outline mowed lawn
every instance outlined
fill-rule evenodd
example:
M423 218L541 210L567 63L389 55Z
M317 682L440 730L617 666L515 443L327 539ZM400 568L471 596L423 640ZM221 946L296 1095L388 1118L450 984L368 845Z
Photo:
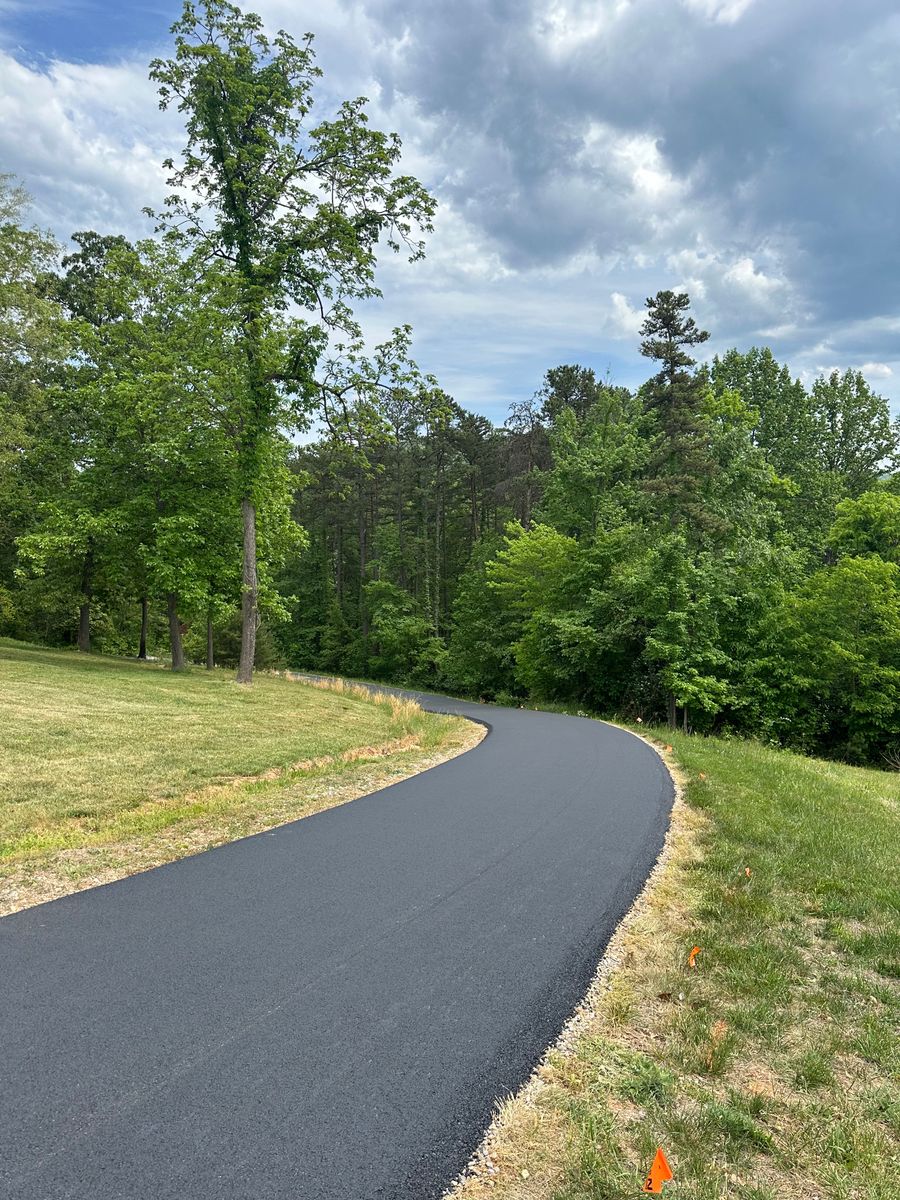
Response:
M378 702L349 692L340 694L260 673L250 689L235 685L231 672L196 669L178 675L158 665L38 648L0 639L0 863L152 832L189 816L199 791L232 778L282 772L303 761L330 759L357 748L381 746L402 739L423 743L440 741L448 722L403 703Z

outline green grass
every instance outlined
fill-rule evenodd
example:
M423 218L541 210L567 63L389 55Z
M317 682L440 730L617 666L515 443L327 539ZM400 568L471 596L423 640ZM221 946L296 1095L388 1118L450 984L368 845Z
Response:
M671 858L624 936L625 960L571 1055L550 1054L537 1107L544 1117L524 1149L514 1130L504 1129L495 1158L503 1160L503 1144L516 1148L495 1178L470 1182L462 1196L568 1200L618 1200L637 1195L657 1144L664 1147L676 1174L664 1193L680 1200L775 1200L817 1196L822 1200L893 1200L900 1195L900 775L818 761L738 740L675 736L660 732L686 778L686 811L677 819ZM687 967L691 946L701 946L696 970Z
M739 741L673 737L676 758L688 774L688 802L710 819L701 838L703 855L685 880L697 898L685 928L671 932L674 943L668 965L643 983L674 999L658 1013L660 1043L638 1066L620 1066L620 1085L646 1112L632 1132L645 1160L652 1142L660 1141L679 1165L670 1195L690 1197L813 1195L878 1200L899 1195L895 1103L900 1077L900 777L813 760ZM592 1200L629 1194L635 1171L582 1170L583 1143L555 1200ZM599 1157L605 1161L630 1161L620 1129L607 1129ZM702 946L698 970L685 970L690 946Z
M216 808L206 791L233 778L283 772L298 762L334 758L351 750L411 738L422 748L439 743L452 723L404 703L378 702L349 690L341 694L261 674L250 689L233 684L231 673L199 670L175 674L161 666L38 648L0 639L0 865L47 858L46 854L148 835Z

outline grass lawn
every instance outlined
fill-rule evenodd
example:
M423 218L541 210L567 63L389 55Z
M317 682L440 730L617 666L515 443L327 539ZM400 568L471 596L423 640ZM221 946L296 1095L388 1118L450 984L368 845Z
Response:
M157 665L38 648L0 639L0 912L113 877L267 827L342 800L465 748L479 734L469 722L426 714L413 703L369 696L358 689L328 690L261 674L250 689L237 686L230 672L196 669L179 675Z
M746 742L675 736L668 757L684 777L685 799L677 809L664 862L612 947L614 966L599 982L561 1049L552 1050L526 1091L503 1108L473 1176L460 1189L460 1200L617 1200L638 1195L657 1146L663 1146L675 1174L663 1194L684 1200L895 1200L900 1194L900 775L813 760ZM694 945L701 947L692 970L688 958Z

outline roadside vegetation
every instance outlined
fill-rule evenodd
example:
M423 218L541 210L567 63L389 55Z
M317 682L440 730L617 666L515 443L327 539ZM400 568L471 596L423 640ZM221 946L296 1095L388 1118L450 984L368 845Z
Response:
M164 667L0 641L0 913L173 859L349 799L456 753L477 741L481 733L470 722L427 714L414 703L345 686L322 687L261 674L254 689L239 688L223 670L173 674Z
M896 867L900 832L900 781L898 775L815 760L743 741L673 735L667 757L684 778L684 800L676 812L666 859L612 947L613 969L599 981L563 1048L551 1051L524 1095L507 1103L459 1200L621 1200L639 1194L657 1145L664 1148L675 1175L664 1194L694 1200L893 1200L900 1175L900 879Z

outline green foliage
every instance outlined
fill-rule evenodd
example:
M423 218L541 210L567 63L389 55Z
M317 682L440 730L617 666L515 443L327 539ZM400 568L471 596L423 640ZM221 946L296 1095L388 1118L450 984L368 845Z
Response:
M727 729L858 760L883 762L897 740L891 628L894 587L883 574L868 589L857 640L846 556L867 556L875 573L897 557L895 494L888 478L853 500L847 494L885 447L884 403L851 379L826 380L809 394L767 351L730 352L708 370L693 371L689 350L704 339L688 315L686 297L662 293L648 304L645 348L659 359L661 370L636 396L598 382L591 371L573 365L552 369L534 399L516 404L501 436L461 410L408 367L404 342L387 343L378 360L349 359L333 367L333 381L359 381L331 389L327 436L297 455L309 482L299 507L318 547L295 620L306 632L292 635L301 664L420 682L513 702L523 695L707 731ZM829 394L849 436L841 465L828 458L821 432Z
M891 421L886 401L871 390L861 372L848 370L842 374L834 370L827 379L819 378L813 384L811 399L816 422L819 461L823 470L840 481L842 488L851 496L856 496L872 486L886 466L895 465L900 448L900 420Z
M809 397L799 380L793 379L787 367L776 362L770 348L753 348L744 354L732 348L722 358L714 357L710 374L716 392L730 391L738 393L751 416L751 441L764 451L767 459L779 474L795 477L802 474L815 457L817 442L816 422Z
M882 749L900 743L900 566L874 556L848 557L812 575L795 594L786 598L773 644L777 656L772 664L787 726L786 741L812 751L822 745L854 762L878 761Z
M480 540L473 549L472 557L461 577L453 609L453 620L448 659L445 668L450 686L465 693L488 699L494 699L512 687L515 675L515 647L521 635L523 623L521 614L509 605L497 589L488 585L487 570L504 540L496 536Z
M24 224L28 198L9 176L0 175L0 588L4 597L0 612L0 629L13 631L29 624L29 606L17 592L15 540L32 529L36 507L46 499L72 471L66 451L66 413L60 402L59 384L70 348L70 332L59 304L47 294L46 279L56 262L58 247L50 235Z
M815 554L820 552L833 516L835 504L847 496L854 497L873 486L885 468L895 461L900 445L900 423L891 420L887 401L873 393L859 372L832 373L828 379L818 379L809 393L768 350L755 348L743 354L734 349L714 359L710 374L714 389L720 393L728 388L739 393L752 417L751 439L786 484L779 497L779 507L794 542Z
M538 395L542 402L541 415L546 422L551 424L560 417L564 409L569 409L577 422L583 421L595 408L605 389L597 380L593 370L575 365L565 365L547 370L544 384Z
M595 404L578 419L574 410L567 407L561 410L549 432L549 445L554 468L546 476L539 511L540 519L560 530L578 537L590 536L621 525L640 508L640 492L636 485L636 475L646 461L647 447L640 435L637 402L630 395L600 389Z
M530 614L543 607L555 608L563 600L577 545L575 540L546 525L537 525L526 531L520 524L511 524L508 528L505 544L488 571L490 585L515 609Z
M838 504L835 511L835 520L829 534L829 543L839 554L856 555L876 555L889 562L900 564L900 495L887 491L865 492L856 499L846 499Z
M370 622L369 636L373 647L368 660L375 676L379 678L403 680L413 683L425 683L439 675L446 650L443 641L436 637L426 616L417 609L413 599L402 589L386 581L371 581L365 588Z

